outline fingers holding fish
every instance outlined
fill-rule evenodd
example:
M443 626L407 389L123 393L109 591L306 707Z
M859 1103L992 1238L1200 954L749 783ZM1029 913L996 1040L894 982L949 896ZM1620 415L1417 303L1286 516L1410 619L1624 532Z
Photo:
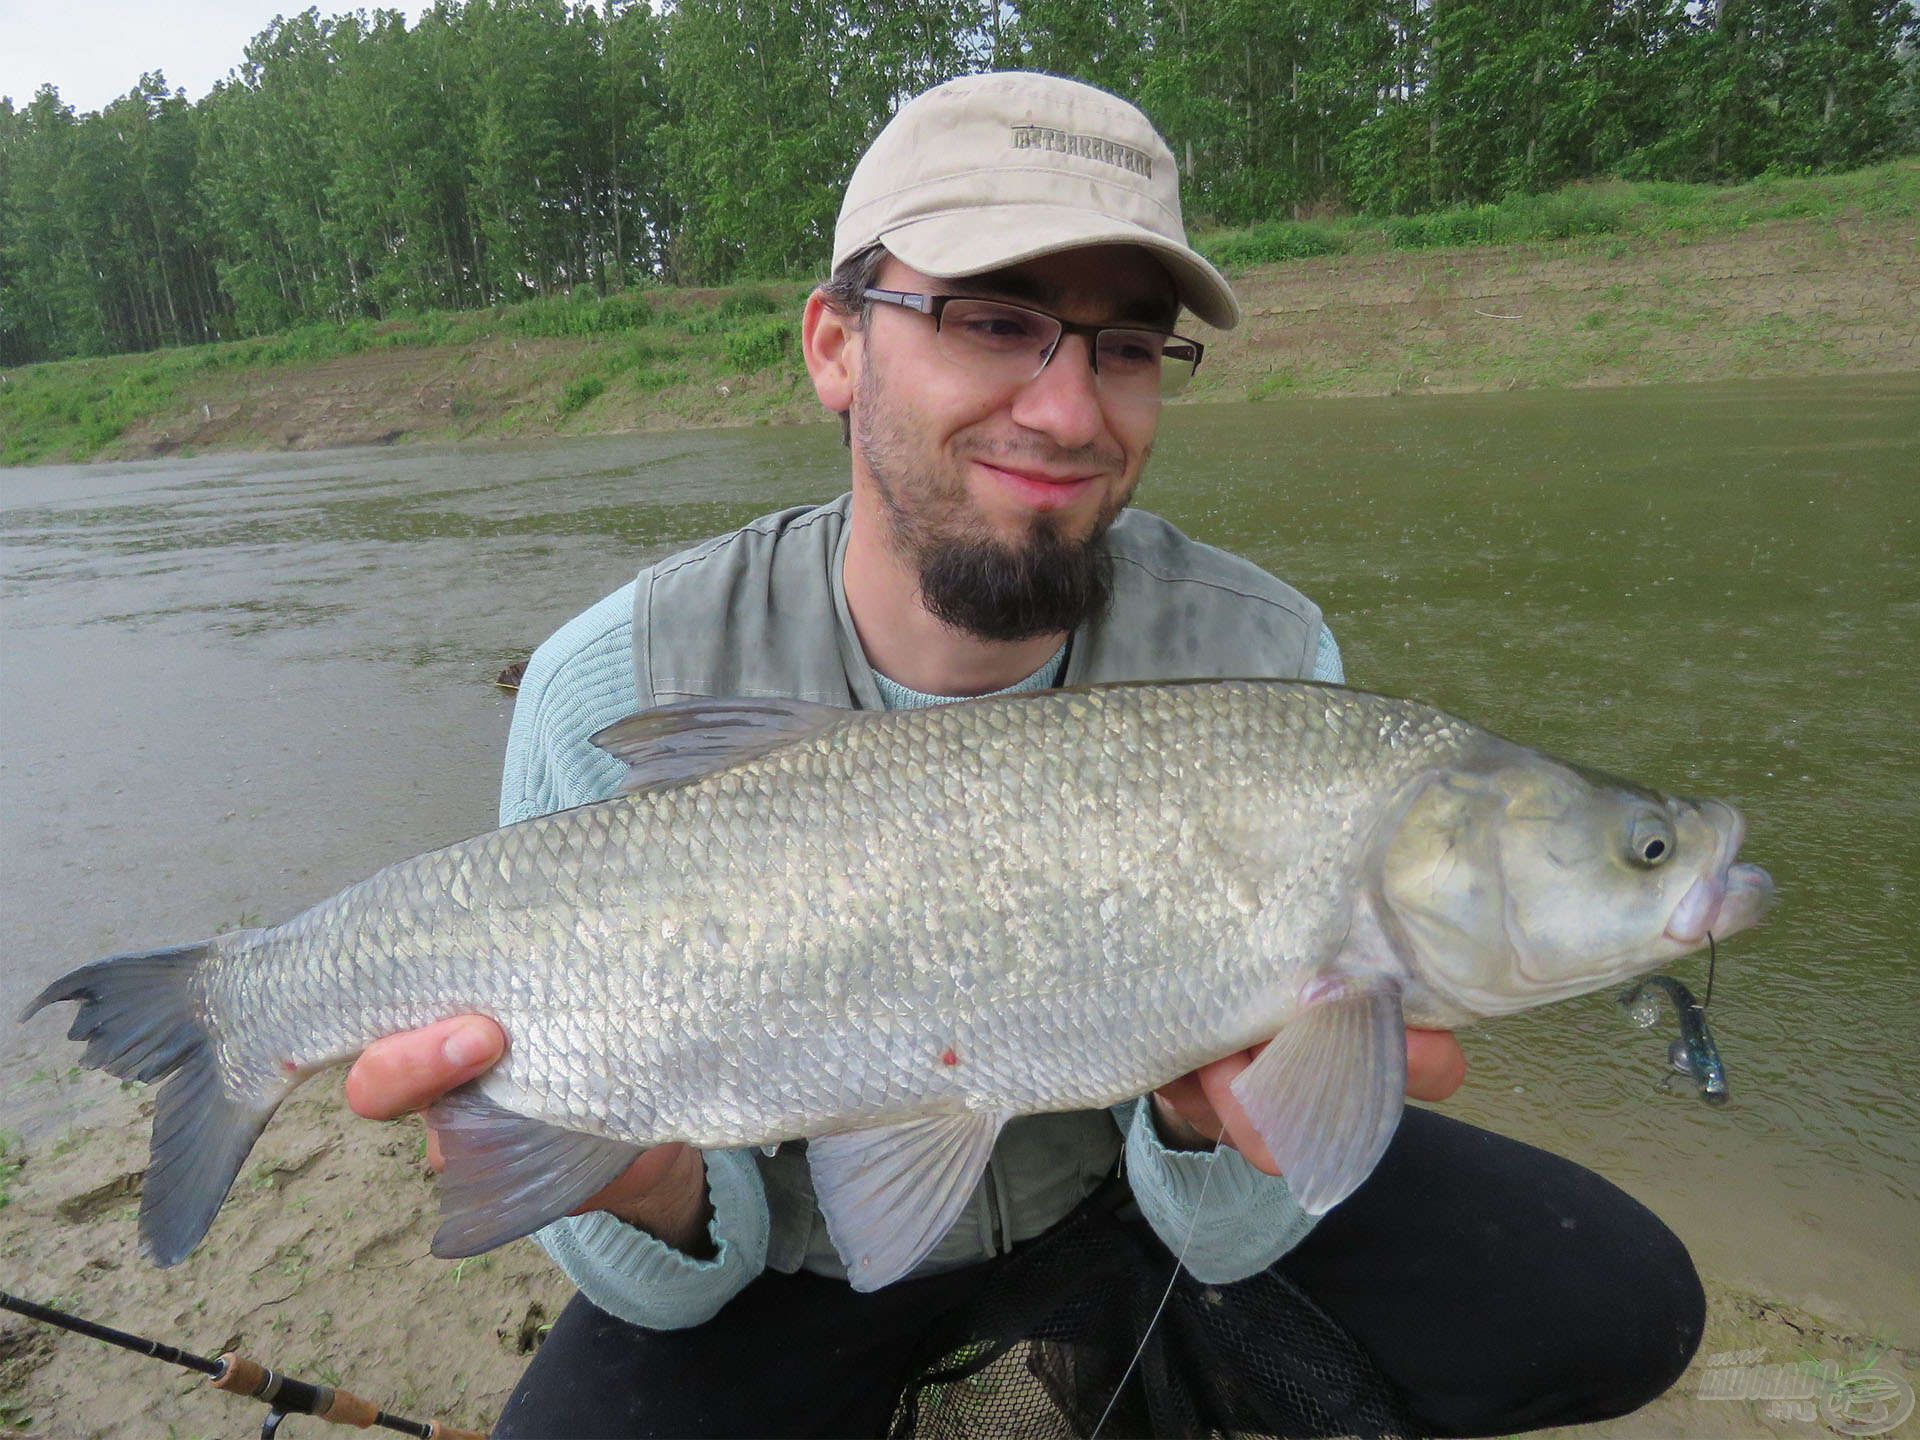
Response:
M496 1023L483 1016L466 1014L373 1041L357 1058L346 1076L345 1089L348 1106L365 1119L384 1120L425 1109L451 1091L484 1073L506 1053L506 1035Z
M1200 1085L1213 1112L1218 1116L1223 1140L1238 1150L1256 1168L1269 1175L1280 1175L1281 1168L1231 1088L1264 1049L1264 1045L1233 1054L1201 1068L1197 1073Z
M1163 1140L1173 1148L1200 1149L1223 1141L1242 1151L1259 1168L1269 1173L1279 1173L1266 1147L1252 1128L1230 1087L1265 1046L1253 1046L1190 1073L1154 1092L1156 1115ZM1449 1031L1408 1027L1406 1033L1408 1059L1406 1095L1416 1101L1445 1101L1459 1089L1467 1072L1467 1061L1457 1038Z
M1406 1093L1409 1098L1429 1102L1443 1101L1451 1097L1464 1082L1468 1068L1464 1051L1452 1032L1409 1027L1407 1031L1408 1067Z
M1200 1150L1223 1144L1242 1151L1251 1163L1266 1173L1278 1175L1278 1167L1229 1088L1265 1046L1255 1046L1223 1057L1183 1076L1154 1092L1153 1100L1158 1128L1163 1142L1173 1149Z
M463 1016L383 1038L370 1045L350 1071L347 1085L351 1107L365 1118L390 1119L419 1110L426 1125L426 1164L437 1174L445 1173L449 1161L434 1107L445 1096L482 1073L505 1052L505 1037L497 1024L483 1017ZM602 1210L696 1258L708 1258L714 1252L708 1229L712 1216L701 1153L686 1144L666 1143L645 1151L611 1182L571 1210L576 1215Z

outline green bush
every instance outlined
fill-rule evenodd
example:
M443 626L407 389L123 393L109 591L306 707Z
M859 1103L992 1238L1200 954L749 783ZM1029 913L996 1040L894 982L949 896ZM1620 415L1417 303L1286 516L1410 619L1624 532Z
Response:
M727 321L760 315L773 314L785 308L783 302L767 290L755 288L733 292L718 306L717 315L720 320Z
M531 300L503 309L498 317L501 329L538 338L567 338L619 333L649 325L655 320L651 304L643 293L624 292L602 299L589 290L569 296L554 296Z
M1339 253L1347 247L1325 225L1291 221L1269 221L1241 231L1235 231L1207 241L1201 248L1208 258L1222 268L1236 269Z
M777 365L786 359L792 351L797 328L789 318L771 318L728 332L724 342L725 358L730 366L743 373L755 372Z
M659 360L671 357L676 352L671 344L664 346L640 340L635 340L619 347L608 346L600 352L600 361L606 374L613 376L644 368Z

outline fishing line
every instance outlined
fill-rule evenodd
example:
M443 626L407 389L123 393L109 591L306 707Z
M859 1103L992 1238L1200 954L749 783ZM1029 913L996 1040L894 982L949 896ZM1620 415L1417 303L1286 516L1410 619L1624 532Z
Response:
M1099 1440L1100 1433L1123 1392L1126 1384L1143 1355L1152 1333L1169 1301L1195 1235L1201 1214L1219 1158L1225 1132L1223 1128L1221 1136L1216 1136L1209 1154L1211 1158L1199 1193L1196 1197L1186 1234L1165 1289L1149 1320L1138 1345L1124 1370L1105 1408L1089 1434L1088 1440ZM1150 1100L1147 1113L1135 1122L1153 1124Z
M1705 999L1700 1003L1698 1008L1704 1013L1712 1000L1715 970L1717 965L1717 950L1712 934L1710 930L1707 934L1710 955L1709 970Z

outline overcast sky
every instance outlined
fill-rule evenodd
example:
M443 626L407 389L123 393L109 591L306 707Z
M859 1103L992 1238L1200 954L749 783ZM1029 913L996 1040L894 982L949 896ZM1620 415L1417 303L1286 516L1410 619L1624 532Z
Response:
M171 88L184 88L189 100L198 100L242 60L244 46L278 15L299 13L307 0L51 0L0 0L0 95L11 96L17 108L26 105L41 84L54 83L64 101L80 112L97 110L132 88L143 71L161 69ZM354 0L319 4L324 15L356 9ZM427 5L399 3L411 26Z

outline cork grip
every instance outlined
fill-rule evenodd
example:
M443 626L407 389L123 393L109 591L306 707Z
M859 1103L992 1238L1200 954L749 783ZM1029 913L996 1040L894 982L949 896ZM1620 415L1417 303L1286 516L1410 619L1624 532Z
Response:
M378 1422L381 1413L378 1406L344 1390L335 1389L326 1404L317 1412L321 1418L333 1423L366 1429Z
M255 1396L264 1385L268 1374L266 1368L253 1360L230 1351L220 1357L223 1368L218 1376L210 1377L209 1383L215 1388L247 1396Z

